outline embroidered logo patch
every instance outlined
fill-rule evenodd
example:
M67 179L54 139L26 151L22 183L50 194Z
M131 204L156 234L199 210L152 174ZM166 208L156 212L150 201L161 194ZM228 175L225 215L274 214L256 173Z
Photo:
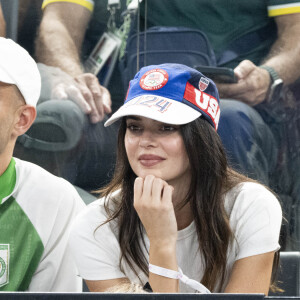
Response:
M157 90L163 87L168 82L168 78L169 78L168 74L165 70L159 69L154 69L145 73L140 80L140 87L145 90Z
M199 83L199 90L201 91L205 91L209 84L209 80L207 78L201 77Z
M9 283L9 244L0 244L0 287L5 285Z

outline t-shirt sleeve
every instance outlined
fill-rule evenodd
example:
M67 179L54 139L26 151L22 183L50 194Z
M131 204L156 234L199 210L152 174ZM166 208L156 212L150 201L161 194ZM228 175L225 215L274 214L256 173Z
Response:
M30 284L28 291L70 292L82 292L82 281L77 275L77 270L75 262L71 255L68 245L68 241L71 227L76 215L85 208L85 204L80 197L74 187L64 180L57 180L55 187L59 192L60 199L54 199L55 195L48 198L49 206L56 206L52 208L44 205L44 216L45 222L44 226L40 226L39 231L42 237L45 236L43 241L44 245L44 251L37 269ZM42 232L50 229L50 235Z
M77 4L82 6L86 8L92 12L94 8L94 1L92 0L44 0L42 4L42 9L43 9L48 5L52 3L66 2L71 3Z
M284 0L268 0L268 16L270 17L274 17L282 15L292 14L296 13L300 13L300 4L299 0L288 0L290 1Z
M237 245L236 252L236 260L247 257L273 251L277 251L280 247L279 242L278 244L282 218L282 212L280 204L275 196L263 186L255 183L246 183L242 188L236 198L230 217L230 223L234 233L234 237Z
M100 225L107 220L102 200L97 200L89 205L76 219L73 225L70 236L69 243L79 271L79 275L84 279L89 280L105 280L125 277L124 273L120 270L119 264L120 256L120 249L117 237L113 231L110 222L103 225Z

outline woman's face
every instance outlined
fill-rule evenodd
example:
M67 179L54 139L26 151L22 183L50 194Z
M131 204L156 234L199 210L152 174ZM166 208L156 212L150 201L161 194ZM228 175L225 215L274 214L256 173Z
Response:
M183 181L189 182L190 174L190 166L189 161L181 134L180 133L179 126L166 124L144 117L128 116L126 122L125 147L129 162L134 173L138 176L144 178L148 175L153 175L166 181L173 186Z

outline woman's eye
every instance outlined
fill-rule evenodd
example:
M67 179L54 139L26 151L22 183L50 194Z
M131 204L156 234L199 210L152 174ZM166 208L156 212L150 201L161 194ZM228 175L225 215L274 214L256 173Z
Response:
M141 127L133 124L128 124L127 127L127 129L133 132L140 131L141 129Z
M166 125L162 126L161 130L164 131L173 131L177 129L176 127L169 125Z

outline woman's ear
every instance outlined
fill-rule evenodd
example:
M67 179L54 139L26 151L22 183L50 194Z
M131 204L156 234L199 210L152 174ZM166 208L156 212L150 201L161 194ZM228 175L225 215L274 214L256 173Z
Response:
M36 108L32 106L28 105L22 105L17 111L16 117L17 119L15 124L14 129L16 135L19 136L23 134L30 128L36 117Z

